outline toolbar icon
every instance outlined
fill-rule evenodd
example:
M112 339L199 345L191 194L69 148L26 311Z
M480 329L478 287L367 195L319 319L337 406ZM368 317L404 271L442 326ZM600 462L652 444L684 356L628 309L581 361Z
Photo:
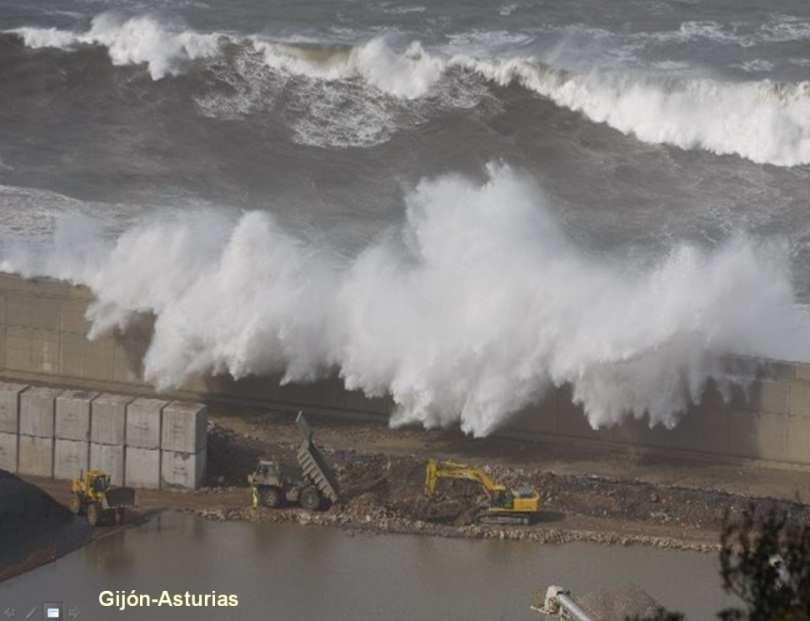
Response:
M62 603L57 603L52 602L43 604L43 617L48 621L63 621L62 608Z

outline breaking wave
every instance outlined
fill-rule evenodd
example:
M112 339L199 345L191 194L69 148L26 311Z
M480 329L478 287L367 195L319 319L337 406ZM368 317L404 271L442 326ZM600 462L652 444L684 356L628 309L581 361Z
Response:
M202 34L146 16L125 19L109 13L95 17L88 32L76 33L54 29L20 28L13 31L27 46L71 49L84 44L105 46L114 65L145 64L154 80L177 74L190 61L220 58L226 46L235 45L244 53L261 58L265 67L277 75L296 76L325 84L343 84L345 92L336 92L334 87L314 98L322 103L309 111L320 117L299 122L302 141L333 146L367 146L387 140L397 125L393 118L401 113L402 105L432 96L450 72L457 71L503 86L517 84L589 118L647 143L666 144L686 149L703 149L716 154L735 154L758 163L791 166L810 163L810 82L776 83L771 81L725 82L712 79L665 79L660 77L595 70L585 74L560 70L531 57L478 58L466 55L452 46L429 52L417 41L397 50L385 36L358 45L340 47L294 44L222 33ZM209 114L228 114L254 108L267 91L254 84L237 100L220 97L200 98L202 110ZM334 133L334 141L321 136L332 115L342 118L340 110L349 106L363 121ZM468 83L454 90L470 91L448 103L470 106L476 104L475 85ZM358 81L366 86L361 94L352 85ZM255 72L239 76L240 80L256 78ZM369 101L367 113L363 113L363 100ZM313 100L311 92L302 100Z
M50 28L25 27L7 31L21 36L26 46L34 48L50 47L70 49L80 45L100 45L106 47L112 63L116 66L145 63L152 78L156 80L179 73L184 61L211 57L218 54L221 35L215 33L203 34L166 25L149 16L137 17L126 19L111 13L106 13L93 18L89 31L81 33Z
M406 196L404 221L352 257L282 228L269 213L255 211L233 216L216 211L144 221L114 239L72 225L58 230L51 251L5 257L0 268L28 275L43 274L89 285L98 298L89 311L92 338L127 323L134 313L150 311L156 315L154 336L145 359L145 377L160 388L175 386L197 373L229 373L235 378L281 372L285 382L307 382L337 371L348 389L362 389L368 396L392 395L397 407L391 424L418 422L427 427L459 424L464 431L481 437L493 431L513 413L541 398L550 387L570 383L594 428L614 424L626 416L649 416L649 423L672 426L712 375L719 377L718 357L728 352L797 359L808 351L810 332L806 317L794 304L786 248L738 238L711 252L681 244L643 269L590 253L570 240L546 204L539 187L507 166L489 165L484 183L453 175L422 181Z

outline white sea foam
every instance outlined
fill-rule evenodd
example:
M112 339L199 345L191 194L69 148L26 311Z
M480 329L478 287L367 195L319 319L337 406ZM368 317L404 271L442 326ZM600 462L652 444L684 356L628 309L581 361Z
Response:
M648 143L668 144L687 149L703 149L720 155L735 154L758 163L790 166L810 163L810 82L778 83L770 81L726 82L708 78L669 79L627 71L572 72L559 70L532 57L515 56L489 57L446 49L441 53L427 50L416 40L402 49L393 46L385 36L351 47L333 48L282 43L255 36L238 42L260 55L267 67L285 75L336 83L359 81L378 92L366 94L370 102L377 102L378 93L410 102L430 96L450 71L461 68L501 85L519 84L559 104ZM220 35L168 30L149 16L123 20L103 14L95 19L89 32L66 39L62 31L27 29L16 30L30 46L49 45L69 46L84 42L106 45L114 64L146 63L154 79L178 72L184 60L213 57L220 51ZM376 144L397 127L385 120L371 136L341 139L344 144ZM688 35L718 30L717 23L692 22L684 25ZM311 129L324 129L320 118L302 122ZM370 110L369 121L382 119L378 110ZM496 40L503 42L503 33L493 33ZM210 100L203 108L213 110ZM312 107L314 111L325 109L321 105ZM756 66L765 70L764 60Z
M22 37L26 45L33 48L52 47L67 49L80 44L106 46L113 65L147 64L151 77L155 80L178 73L182 62L199 58L208 58L218 54L220 35L215 33L201 34L193 31L170 28L151 16L134 17L127 19L111 13L106 13L93 18L89 31L80 33L52 28L47 29L22 27L11 31Z
M274 68L325 80L338 80L356 77L362 78L369 84L392 96L408 99L414 99L425 95L441 76L445 68L445 62L440 58L427 54L418 41L414 41L401 53L394 51L383 38L377 38L343 52L337 52L326 57L313 58L312 52L299 47L265 41L253 38L253 46L264 54L265 63Z
M699 148L718 154L735 154L756 162L787 166L810 163L810 83L780 84L766 80L753 82L725 83L710 79L690 79L663 81L659 79L594 72L587 75L559 71L528 59L515 59L503 61L485 61L464 57L455 57L452 64L470 69L499 84L518 83L552 100L559 105L582 113L595 122L603 122L624 133L633 135L644 142L674 145L686 149Z
M806 317L794 307L786 250L737 238L710 254L689 246L674 246L668 256L641 269L584 251L567 238L533 182L503 166L490 166L485 184L452 175L423 181L407 196L404 222L351 259L289 233L264 211L235 216L212 212L144 222L112 241L88 245L75 228L58 233L53 252L8 258L2 266L26 273L39 272L89 285L99 298L90 310L93 337L127 321L137 311L156 313L155 334L145 359L146 378L161 388L176 385L195 372L229 373L236 377L281 372L287 382L309 381L337 369L347 387L373 395L391 394L398 407L391 423L419 422L428 427L459 424L468 433L484 436L504 423L511 413L540 398L549 387L570 382L593 427L611 425L626 416L649 414L650 424L675 425L679 412L698 396L709 374L716 373L715 356L729 352L792 358L806 356L810 339Z
M256 43L264 48L266 62L274 67L322 80L337 80L357 77L393 96L414 99L425 96L451 68L463 67L501 85L516 83L530 89L560 105L582 113L595 122L603 122L618 130L649 143L671 144L685 149L700 148L718 154L735 154L759 163L791 166L810 162L810 83L778 84L768 80L738 83L696 78L676 80L595 71L587 74L560 71L530 58L511 58L503 60L484 60L464 54L445 58L428 53L415 42L402 54L395 53L383 39L375 39L344 54L337 54L315 62L298 52L291 52L278 44Z
M774 65L772 62L762 59L753 59L742 63L738 66L743 70L750 73L767 72L774 70Z

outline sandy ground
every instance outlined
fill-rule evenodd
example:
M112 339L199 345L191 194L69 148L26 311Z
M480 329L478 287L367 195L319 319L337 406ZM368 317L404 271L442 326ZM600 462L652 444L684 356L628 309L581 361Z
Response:
M776 504L797 519L810 520L810 507L802 501L810 496L810 471L771 469L751 464L722 464L659 456L637 451L595 449L561 442L530 442L493 438L474 440L453 431L391 430L379 423L309 416L317 441L336 468L342 487L342 500L325 511L311 513L295 507L279 509L251 509L246 477L260 457L275 458L294 467L294 451L300 440L292 413L232 408L212 411L209 426L207 487L194 492L138 490L135 520L162 508L190 511L211 519L320 524L367 531L419 533L459 537L526 539L546 543L585 541L619 544L640 544L707 551L715 550L724 514L736 515L753 500L760 510ZM541 491L542 514L531 526L475 525L470 517L483 501L477 485L461 481L444 481L436 498L428 502L422 493L426 457L449 458L485 468L498 481L512 487L529 484ZM60 503L68 502L67 482L29 478Z

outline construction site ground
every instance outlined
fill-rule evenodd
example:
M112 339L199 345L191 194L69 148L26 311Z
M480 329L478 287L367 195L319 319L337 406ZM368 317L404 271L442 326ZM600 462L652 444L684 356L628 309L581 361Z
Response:
M343 498L325 511L309 512L293 506L279 509L252 508L246 478L260 458L278 459L293 469L300 436L293 422L294 412L223 408L211 411L208 436L208 470L205 488L194 491L138 490L134 523L157 510L172 509L192 512L209 519L312 524L375 532L432 534L442 536L531 540L544 543L583 541L628 545L637 544L706 551L715 550L725 513L737 515L753 501L760 511L776 505L798 520L810 520L810 471L764 467L760 464L707 462L693 456L680 457L618 447L606 448L570 444L561 438L545 441L495 438L473 439L456 431L390 430L383 421L360 421L308 414L317 441L337 471ZM456 460L483 468L496 480L512 487L529 484L540 490L542 508L537 520L529 526L475 524L476 509L484 502L480 487L469 481L442 481L436 497L424 498L424 467L427 457ZM69 499L67 482L27 477L64 505Z

